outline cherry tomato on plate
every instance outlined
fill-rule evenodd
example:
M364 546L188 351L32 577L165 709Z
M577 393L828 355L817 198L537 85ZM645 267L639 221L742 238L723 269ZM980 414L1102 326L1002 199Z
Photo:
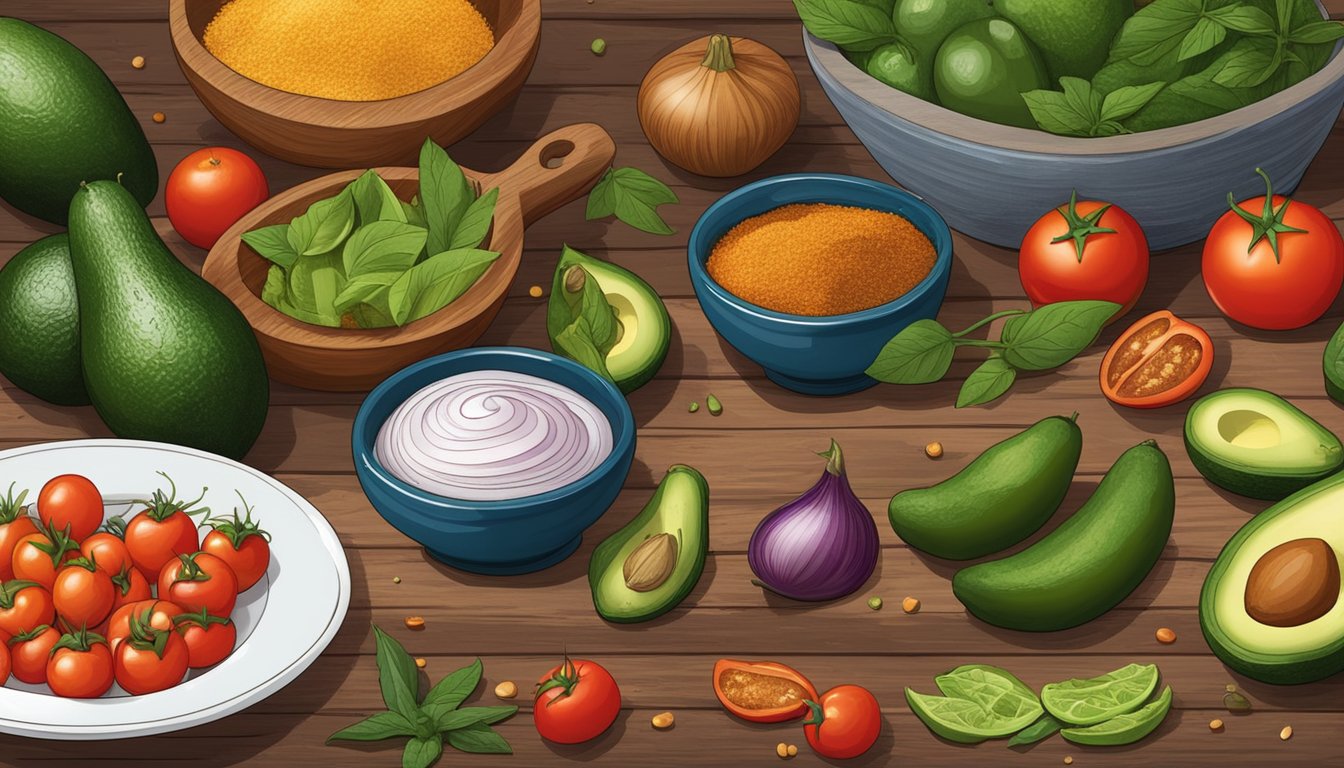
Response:
M4 499L0 500L0 581L6 581L13 578L13 553L20 539L38 532L34 519L29 516L23 503L28 491L24 491L15 499L12 486Z
M123 538L125 526L118 517L108 521L109 530L97 532L80 541L80 550L83 556L95 562L101 568L109 574L120 574L126 566L132 565L130 554Z
M209 519L205 522L214 528L203 540L201 550L216 556L229 565L237 575L239 592L245 591L253 586L264 576L270 561L269 534L258 527L251 517L252 509L244 503L247 517L240 518L236 509L232 518Z
M189 666L194 669L210 667L224 660L233 652L237 637L236 626L229 618L211 615L207 610L196 613L184 614L175 618L175 625L186 643L190 658Z
M11 674L11 663L8 643L9 637L0 632L0 687L7 682Z
M158 596L179 605L188 612L208 611L218 616L228 616L233 610L238 594L238 581L231 568L221 559L209 553L198 552L167 563L160 573L158 581Z
M70 627L89 627L97 625L109 617L116 600L116 588L110 575L91 561L81 557L65 563L57 574L52 593L52 601L56 611Z
M103 522L104 510L101 493L91 481L81 475L67 474L50 479L41 489L37 502L37 513L39 518L48 529L65 532L77 543L92 535Z
M0 585L0 630L11 636L17 635L40 626L53 623L55 615L52 597L50 593L34 582L21 580L11 580Z
M1066 301L1103 299L1123 306L1115 317L1123 316L1135 305L1145 286L1149 272L1149 247L1144 232L1136 220L1120 207L1099 201L1078 201L1076 190L1068 203L1045 214L1029 229L1022 242L1019 257L1019 275L1023 287L1034 306Z
M188 154L171 172L165 186L165 203L169 219L174 229L193 245L206 249L212 248L221 235L244 215L269 197L269 189L265 176L256 162L242 152L227 147L210 147Z
M146 619L132 614L129 620L129 634L116 648L114 663L114 676L117 683L131 695L142 695L171 688L182 681L188 669L189 653L187 643L176 630L156 628Z
M78 557L80 553L77 545L62 532L56 531L40 532L28 535L19 540L12 557L12 566L14 578L21 580L34 581L49 591L53 588L59 567L65 563Z
M140 571L128 564L116 575L111 577L115 588L114 602L112 612L127 604L152 599L151 585Z
M1207 293L1222 312L1235 321L1262 330L1290 330L1308 325L1321 317L1331 305L1344 284L1344 239L1332 220L1315 207L1274 194L1269 176L1261 169L1256 169L1266 183L1266 195L1235 203L1229 193L1230 210L1216 221L1205 243L1202 259L1202 273Z
M47 664L57 643L61 637L61 633L49 625L44 624L13 636L8 643L13 676L20 681L31 684L43 684L47 682Z
M821 756L834 759L846 759L856 757L864 753L874 745L879 736L882 723L880 708L876 699L868 690L856 685L841 685L824 692L818 701L807 703L812 713L804 723L804 734L811 748Z
M183 613L183 608L167 601L156 599L148 599L142 601L126 604L115 610L110 618L101 628L113 651L130 635L130 620L133 615L138 617L145 623L156 629L173 629L174 619Z
M563 744L578 744L597 738L613 724L620 711L620 692L614 679L607 670L594 662L586 660L566 660L550 671L539 683L534 702L534 722L540 735L550 741Z
M61 697L86 699L100 697L110 689L114 681L113 660L108 644L104 638L85 629L81 629L71 633L62 635L55 645L46 667L46 681L53 694Z
M196 524L190 515L197 513L192 509L198 501L186 503L177 500L175 486L169 478L170 490L168 494L156 490L149 505L126 524L125 542L133 563L147 578L156 578L166 564L181 555L199 551L199 538Z

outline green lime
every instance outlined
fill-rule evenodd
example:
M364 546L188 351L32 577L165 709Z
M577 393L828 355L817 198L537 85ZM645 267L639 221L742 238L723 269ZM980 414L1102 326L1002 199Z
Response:
M1115 746L1131 744L1144 738L1157 728L1164 720L1170 708L1172 700L1172 690L1168 685L1159 698L1134 712L1120 715L1090 727L1062 729L1061 734L1068 741L1079 744L1097 746Z
M903 43L890 43L874 49L868 57L863 67L870 76L887 85L920 98L931 101L935 99L932 74L927 66L915 58L913 49Z
M966 665L936 678L935 682L944 697L921 694L906 688L906 699L912 710L934 733L950 741L961 743L978 743L988 739L1005 737L1016 733L1036 721L1043 712L1034 692L1009 672L987 665Z
M1105 675L1088 679L1074 679L1046 685L1041 692L1041 700L1048 712L1065 723L1078 726L1093 725L1136 710L1151 696L1157 685L1159 673L1155 665L1131 664Z

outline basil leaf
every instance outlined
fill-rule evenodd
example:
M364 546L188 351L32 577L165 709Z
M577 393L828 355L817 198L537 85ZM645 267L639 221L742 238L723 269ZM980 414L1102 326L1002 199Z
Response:
M1222 61L1222 65L1212 77L1213 83L1231 88L1247 88L1259 85L1272 76L1282 62L1283 49L1275 44L1273 40L1256 38L1243 41L1247 44Z
M1008 742L1009 747L1028 745L1036 743L1045 739L1059 731L1063 725L1060 721L1049 714L1044 714L1036 722L1014 735Z
M387 291L381 291L362 304L357 305L349 310L352 317L360 328L365 329L390 327L395 325L387 305Z
M955 348L951 332L934 320L922 319L906 327L886 344L871 365L865 371L870 377L886 383L903 384L918 384L935 382L945 376L950 366Z
M1110 55L1111 59L1128 59L1140 65L1152 65L1179 48L1200 19L1204 9L1204 0L1159 0L1140 9L1124 23L1112 44Z
M1344 36L1344 24L1337 22L1323 20L1306 24L1293 29L1289 37L1290 42L1310 45L1332 43Z
M427 231L420 227L396 221L374 221L357 229L346 242L342 252L342 262L347 276L353 278L363 274L386 271L405 271L413 265L427 241Z
M1021 94L1038 126L1041 130L1058 135L1085 137L1089 136L1092 124L1088 115L1080 113L1064 93L1048 90L1033 90Z
M418 690L418 678L414 660L399 642L375 626L376 650L376 659L379 672L379 683L384 702L390 711L397 713L408 721L413 722L418 712L416 697Z
M287 238L292 249L301 256L312 256L326 253L335 249L349 236L354 226L355 211L349 187L334 197L314 202L305 213L290 223Z
M357 741L376 741L403 736L413 736L415 731L414 725L405 717L395 712L385 711L373 715L358 723L340 730L328 737L328 741L338 740Z
M428 768L436 762L442 754L443 748L442 737L436 733L428 737L415 737L408 742L403 753L402 768Z
M565 244L552 276L552 284L547 307L547 334L552 340L578 317L578 307L564 287L564 276L568 268L584 255Z
M594 342L601 353L605 356L616 343L619 325L614 311L597 281L592 275L581 267L576 268L583 270L584 280L577 308L581 316L586 320Z
M431 314L453 302L470 288L500 255L494 252L475 249L463 249L439 253L406 271L389 289L388 300L392 318L400 326Z
M300 258L289 272L289 296L298 307L316 315L320 320L319 324L337 328L341 322L335 309L336 299L345 283L345 277L342 271L340 253L335 251L325 254Z
M276 264L271 264L268 270L267 277L262 290L261 297L263 301L274 308L279 309L280 305L287 300L288 280L285 270Z
M1262 9L1237 3L1220 8L1212 9L1206 12L1206 17L1213 20L1226 29L1244 34L1265 35L1273 35L1276 31L1274 19Z
M587 321L584 317L580 316L553 338L552 343L555 351L585 366L614 383L614 378L607 369L605 354L599 350Z
M1227 34L1227 28L1213 19L1202 15L1182 40L1178 50L1177 61L1184 61L1207 52L1223 42Z
M1013 317L1005 324L1000 340L1007 346L1003 351L1004 361L1020 370L1046 370L1058 367L1070 361L1094 342L1107 321L1121 309L1119 304L1102 301L1071 301L1045 305L1026 314Z
M384 180L371 168L351 183L351 191L360 224L364 225L379 221L392 221L407 224L407 218L401 203Z
M1118 88L1106 95L1100 111L1101 121L1120 121L1128 118L1148 104L1167 84L1163 82L1153 82L1145 85L1125 86Z
M635 228L652 234L669 235L675 232L659 215L656 209L661 205L679 203L676 194L662 182L635 168L625 167L609 169L590 194L586 214L588 221L614 214L621 221Z
M475 248L481 245L490 229L498 196L498 188L493 188L472 202L463 215L452 237L449 250Z
M432 719L438 731L450 731L468 727L480 723L488 724L496 723L514 715L518 710L517 706L507 705L505 706L471 707L460 709L453 709L445 706L425 707L421 710Z
M444 706L451 710L457 707L476 689L482 676L483 666L481 661L478 657L471 664L458 669L442 678L426 695L422 703L423 707L436 706Z
M450 746L462 752L481 754L512 754L512 749L506 740L487 725L481 723L448 732L445 735Z
M339 313L344 313L351 310L357 305L373 302L380 293L385 295L390 286L405 272L399 271L385 271L362 274L348 281L334 300L334 309Z
M445 150L427 138L421 150L419 162L421 206L428 230L427 248L430 253L436 254L453 250L451 244L459 224L475 197L469 182L459 166L451 160Z
M1066 101L1075 112L1084 118L1086 124L1089 128L1100 120L1102 101L1100 95L1094 93L1090 83L1086 80L1074 77L1060 77L1059 81Z
M240 238L259 255L288 270L300 256L290 245L287 236L290 225L278 224L243 233Z
M427 224L422 210L418 204L402 202L400 203L406 222L413 225L427 228Z
M890 10L873 4L848 0L794 0L794 4L803 23L812 34L822 39L854 51L866 51L896 39L896 31Z
M960 390L956 404L956 408L975 406L991 402L1006 393L1015 381L1017 371L997 354L992 355L967 378Z

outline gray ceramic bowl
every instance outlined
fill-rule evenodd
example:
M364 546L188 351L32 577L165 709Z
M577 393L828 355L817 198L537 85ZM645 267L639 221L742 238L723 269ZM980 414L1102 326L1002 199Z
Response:
M1321 71L1272 97L1220 116L1177 127L1115 137L1091 139L1066 137L978 120L922 100L878 82L850 63L837 48L803 31L808 59L825 92L860 141L893 179L937 208L953 229L1000 246L1017 248L1030 225L1043 213L1067 201L1073 188L1083 197L1109 201L1126 209L1142 224L1153 251L1201 240L1226 208L1228 191L1240 199L1264 194L1264 185L1253 169L1261 166L1274 180L1276 193L1285 194L1296 188L1313 157L1319 151L1344 105L1344 57L1337 53Z

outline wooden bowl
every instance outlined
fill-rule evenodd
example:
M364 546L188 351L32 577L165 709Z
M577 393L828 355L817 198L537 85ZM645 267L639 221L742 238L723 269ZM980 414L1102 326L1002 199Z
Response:
M258 338L271 378L291 385L327 391L367 391L391 374L426 357L472 345L497 315L521 260L525 226L587 192L611 165L616 149L611 137L598 125L577 123L545 135L508 169L492 174L462 169L483 191L497 186L500 191L487 248L502 254L476 282L454 302L433 314L402 326L376 329L340 329L306 324L274 309L259 298L270 263L240 240L243 233L267 225L287 223L317 200L332 196L364 171L350 170L323 176L280 193L252 211L229 229L209 252L202 270L203 277L231 299L246 317ZM417 168L385 167L376 169L398 197L407 201L419 191Z
M202 39L206 27L226 0L169 0L169 22L174 49L182 71L197 96L218 121L253 146L280 159L308 166L342 168L413 164L426 137L447 146L467 136L512 100L527 78L536 56L540 30L540 0L472 0L495 32L496 44L479 63L452 79L415 93L379 101L341 101L295 94L271 88L244 77L221 62L204 47ZM452 44L445 31L443 44Z
M1081 198L1105 200L1123 207L1141 222L1153 251L1201 240L1227 207L1227 192L1241 199L1264 194L1264 185L1254 169L1262 166L1274 180L1276 193L1287 194L1295 188L1332 129L1344 103L1344 56L1337 53L1320 72L1269 98L1216 117L1171 128L1105 138L1074 138L982 121L936 105L882 84L851 64L836 47L803 32L807 56L823 89L856 136L895 181L930 202L953 228L978 239L1016 249L1030 226L1042 214L1067 201L1075 188Z

